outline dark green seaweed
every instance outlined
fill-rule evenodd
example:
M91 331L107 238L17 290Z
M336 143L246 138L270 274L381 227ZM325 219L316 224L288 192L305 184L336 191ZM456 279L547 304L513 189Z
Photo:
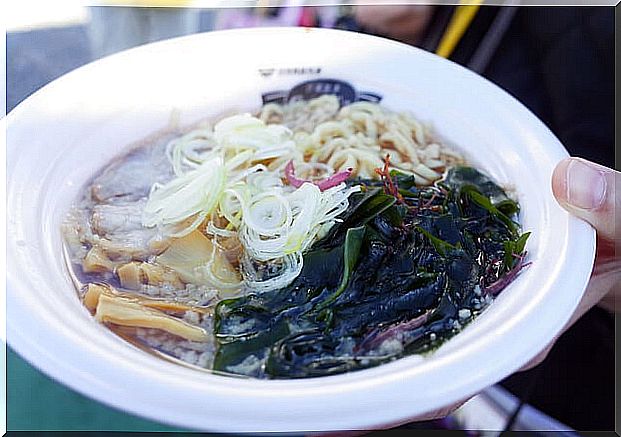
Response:
M328 375L369 367L409 354L427 352L455 334L479 312L523 268L524 250L529 233L521 234L516 218L520 208L502 189L481 172L469 167L454 167L434 187L416 188L412 176L391 171L391 191L377 181L354 181L364 184L363 191L352 195L349 207L336 225L303 256L304 264L301 274L288 286L280 290L221 301L216 308L215 332L218 345L214 365L216 370L262 378L299 378Z

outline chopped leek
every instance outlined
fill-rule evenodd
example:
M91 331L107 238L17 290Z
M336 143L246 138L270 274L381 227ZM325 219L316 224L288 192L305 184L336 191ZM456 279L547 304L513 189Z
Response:
M247 113L226 118L217 123L212 131L205 129L192 132L169 144L166 152L177 177L165 184L154 184L143 212L142 223L148 227L157 226L163 234L174 237L185 237L207 222L202 229L216 243L218 239L237 238L244 248L239 271L247 287L256 291L265 291L286 286L298 276L302 267L302 253L320 237L324 236L348 207L348 199L351 194L360 190L360 186L348 187L343 183L323 190L313 183L305 182L298 187L284 184L284 165L273 166L276 162L291 163L299 155L292 132L283 125L268 125ZM192 270L194 275L201 273L201 279L224 290L230 288L230 283L222 281L212 273L213 264L208 262L199 269ZM256 266L268 262L278 267L268 275L260 273ZM214 222L214 218L218 218L219 227Z

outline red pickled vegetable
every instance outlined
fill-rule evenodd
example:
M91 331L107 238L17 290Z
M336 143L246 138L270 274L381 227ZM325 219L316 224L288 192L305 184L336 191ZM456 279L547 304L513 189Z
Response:
M294 168L293 161L289 161L285 168L285 176L290 185L298 188L307 182L314 184L322 191L324 191L338 185L346 180L351 176L353 169L349 168L343 171L335 173L335 174L321 181L314 181L304 180L296 177Z
M514 280L522 269L529 266L531 262L523 263L526 253L522 255L517 255L518 261L516 265L498 280L484 288L483 291L486 294L496 295L506 287L510 283Z
M391 176L389 168L390 164L390 156L388 153L383 160L384 164L383 168L375 168L375 173L379 175L382 181L384 188L385 193L394 196L399 204L406 204L406 203L403 197L400 193L397 185L395 180L394 182Z
M368 335L359 345L357 349L359 351L363 350L366 351L370 350L380 345L385 341L389 339L396 338L398 339L403 333L418 328L426 323L431 311L427 311L421 315L411 320L400 323L388 328L383 331L375 330Z

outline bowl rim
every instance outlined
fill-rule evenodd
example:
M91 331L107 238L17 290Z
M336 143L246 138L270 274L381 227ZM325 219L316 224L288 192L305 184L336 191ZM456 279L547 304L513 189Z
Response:
M297 390L308 396L295 404L296 408L326 399L339 395L354 396L358 393L373 390L384 403L404 381L417 378L416 366L410 369L404 367L405 362L411 363L415 360L411 356L378 367L342 374L302 380L240 380L219 377L221 384L210 383L216 386L211 388L222 395L221 400L239 403L245 411L252 411L253 404L267 398L280 397L284 399L274 405L287 411L287 402L294 402ZM107 385L93 380L93 376L82 372L68 361L60 359L58 352L39 344L20 329L14 314L24 317L28 310L19 299L20 289L26 292L27 284L19 278L18 269L7 268L7 339L10 346L40 370L75 390L115 408L121 408L132 413L176 426L189 426L198 430L206 427L194 418L178 416L172 419L166 412L166 402L155 409L135 402L142 400L140 396L117 399L116 392ZM434 58L434 62L441 62L487 83L494 92L520 110L519 115L537 130L534 134L544 142L559 145L552 151L559 160L568 155L556 137L521 103L492 83L458 65L417 48L383 38L351 32L331 29L304 29L292 27L281 27L222 30L186 36L137 47L111 55L78 68L43 87L24 100L1 121L9 131L13 122L35 102L40 95L89 69L96 68L100 63L126 56L148 47L152 49L181 43L185 40L230 34L250 35L271 34L281 35L307 33L333 34L337 38L346 37L397 46L419 56ZM473 394L484 387L490 379L498 380L518 369L546 346L547 341L539 340L530 344L528 348L516 347L514 355L502 358L502 366L495 367L495 372L471 375L458 384L429 396L429 409L441 408L448 402L459 401L456 392ZM563 259L564 282L575 284L575 289L583 292L587 284L595 254L595 232L588 224L574 217L568 217L567 251L576 253L579 248L584 259ZM396 423L407 418L407 406L393 409L389 412L376 412L380 404L377 400L373 402L364 402L360 411L361 418L354 424L356 429L367 429ZM272 411L267 419L239 421L233 428L222 421L208 425L207 429L218 431L255 431L259 430L280 431L277 411ZM184 371L197 372L171 364L176 369L158 365L145 368L143 377L151 382L178 383L177 377L187 375ZM548 325L546 333L540 338L553 338L562 329L571 314L564 314ZM352 429L336 416L322 424L316 424L319 430ZM11 252L15 244L9 231L13 225L7 223L7 265L11 267ZM84 348L70 342L62 346L63 352L80 354ZM192 389L186 385L173 391L175 399L183 399L183 390ZM36 320L35 324L44 329L49 320ZM458 350L447 357L454 361L461 355ZM288 431L303 431L309 429L292 427L284 429ZM468 353L484 347L479 342ZM70 373L75 379L63 378ZM9 191L16 189L9 183ZM575 298L580 297L582 293L576 293ZM11 148L7 140L7 150Z

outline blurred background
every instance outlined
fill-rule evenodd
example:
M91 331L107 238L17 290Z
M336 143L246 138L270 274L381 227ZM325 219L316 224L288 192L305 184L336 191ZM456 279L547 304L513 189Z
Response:
M263 26L305 26L337 28L387 37L428 50L456 62L490 79L520 100L550 127L571 153L614 168L614 8L565 7L461 6L404 5L307 7L300 1L258 1L259 7L209 9L192 7L191 0L142 1L85 6L76 2L13 2L6 6L6 108L8 112L36 90L65 73L84 64L124 49L167 38L222 29ZM474 398L446 419L404 425L403 429L469 429L468 435L477 435L483 431L513 429L565 432L614 429L614 319L611 313L597 306L562 336L544 362L530 371L518 373ZM7 355L7 430L31 430L173 431L177 429L119 412L88 399L48 379L9 349Z

